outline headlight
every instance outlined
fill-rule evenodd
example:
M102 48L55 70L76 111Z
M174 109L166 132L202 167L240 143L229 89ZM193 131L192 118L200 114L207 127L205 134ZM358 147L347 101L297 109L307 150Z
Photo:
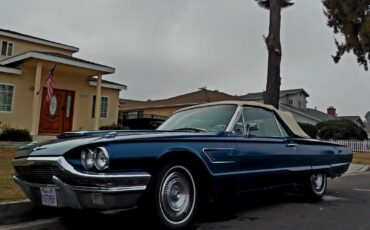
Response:
M94 153L89 149L83 149L81 152L81 162L83 166L86 170L91 170L94 165Z
M98 147L94 149L94 163L95 167L99 170L103 170L107 168L108 168L109 162L109 155L107 150L103 147Z

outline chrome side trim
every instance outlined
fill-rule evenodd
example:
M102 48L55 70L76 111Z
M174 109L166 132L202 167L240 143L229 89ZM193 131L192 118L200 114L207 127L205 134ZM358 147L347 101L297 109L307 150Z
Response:
M281 126L278 121L274 113L273 114L275 122L278 127L281 137L283 137L284 136L280 126Z
M351 164L349 163L338 163L334 164L329 165L332 167L337 167L348 166Z
M288 171L297 172L304 171L308 171L312 170L312 167L310 166L299 166L295 167L289 167L270 169L266 169L250 170L246 170L234 172L229 172L217 173L213 174L216 176L235 175L247 174L262 173L269 172Z
M202 151L208 159L212 164L232 164L236 162L234 161L218 161L214 160L208 151L220 151L218 150L225 151L232 151L235 149L229 148L203 148Z

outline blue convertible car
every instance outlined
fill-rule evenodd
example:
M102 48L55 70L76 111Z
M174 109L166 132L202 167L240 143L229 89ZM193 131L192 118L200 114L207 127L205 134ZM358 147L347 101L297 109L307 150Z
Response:
M333 178L341 175L347 170L352 159L352 151L345 146L309 139L290 114L260 103L231 101L205 104L186 108L176 112L155 131L80 132L63 133L58 139L42 144L31 144L18 150L13 161L15 172L14 179L34 203L47 206L105 210L110 209L120 209L144 205L158 223L169 229L178 229L190 226L201 200L214 200L225 195L268 187L293 184L300 185L303 194L312 199L319 199L324 195L327 184L327 177Z

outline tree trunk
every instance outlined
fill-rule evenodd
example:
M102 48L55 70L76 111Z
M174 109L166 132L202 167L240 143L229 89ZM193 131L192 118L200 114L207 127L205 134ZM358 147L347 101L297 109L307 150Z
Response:
M270 12L269 33L266 39L266 43L268 50L268 66L267 79L266 92L264 100L264 103L272 105L277 108L279 108L280 89L281 81L280 75L281 55L282 55L280 39L281 14L281 0L270 0Z

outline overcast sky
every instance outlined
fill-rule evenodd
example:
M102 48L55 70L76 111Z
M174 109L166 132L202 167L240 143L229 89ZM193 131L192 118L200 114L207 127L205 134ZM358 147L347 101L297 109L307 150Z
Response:
M250 92L257 92L265 90L267 66L267 51L262 38L268 31L268 11L258 7L254 0L78 0L46 0L14 0L1 2L0 27L43 38L79 47L80 51L74 56L114 67L117 73L103 77L108 80L128 85L128 90L121 93L121 97L133 99L162 99L193 91L204 86L212 90L216 89L234 95L243 95ZM346 55L339 64L334 64L330 56L335 53L332 30L327 27L321 0L297 0L294 6L283 11L282 20L282 44L283 52L281 73L282 81L281 89L303 88L309 93L308 106L325 111L328 106L336 106L338 115L359 115L363 117L370 108L370 73L358 66L354 57Z

